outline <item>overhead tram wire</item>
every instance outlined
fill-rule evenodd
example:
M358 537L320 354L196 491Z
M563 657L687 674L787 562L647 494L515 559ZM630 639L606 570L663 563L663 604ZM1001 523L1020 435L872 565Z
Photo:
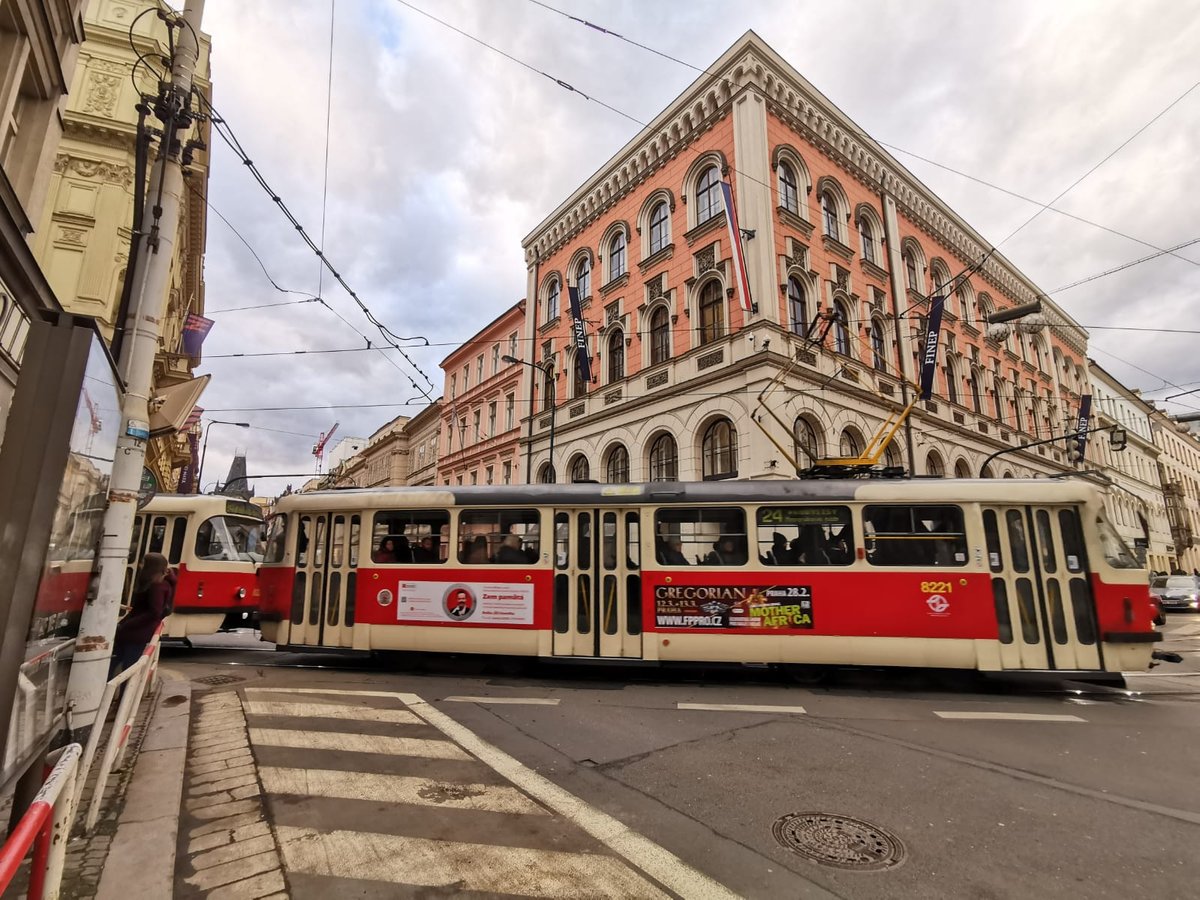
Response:
M330 0L331 10L328 63L327 97L325 127L325 135L320 240L320 246L322 259L325 247L329 168L330 130L332 98L333 59L336 13L336 0ZM318 284L317 297L322 297L324 272L325 268L323 262L318 265Z
M301 238L318 257L334 278L352 298L362 313L384 338L384 343L397 351L412 368L428 385L429 390L417 384L410 374L396 366L409 381L413 388L433 401L429 389L436 389L435 384L397 342L403 341L426 340L422 338L400 336L391 331L372 311L329 260L288 207L280 195L275 192L242 146L236 135L210 101L198 94L202 101L208 108L213 129L242 162L254 178L293 226Z

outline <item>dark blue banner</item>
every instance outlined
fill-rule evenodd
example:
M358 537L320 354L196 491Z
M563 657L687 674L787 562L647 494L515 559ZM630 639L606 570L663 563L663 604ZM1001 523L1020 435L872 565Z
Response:
M1085 394L1081 396L1079 414L1077 424L1075 441L1079 461L1084 460L1089 433L1090 412L1092 401L1092 394Z
M569 285L568 289L572 320L572 331L573 343L576 349L576 362L581 378L586 384L592 381L585 325L582 315L579 296L577 288Z
M936 369L938 345L945 298L941 296L933 296L930 302L930 312L926 331L920 377L920 400L929 400L931 396L934 377Z

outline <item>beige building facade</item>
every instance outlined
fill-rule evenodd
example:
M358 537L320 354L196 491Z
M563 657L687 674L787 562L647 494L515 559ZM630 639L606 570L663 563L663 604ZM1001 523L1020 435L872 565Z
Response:
M427 486L437 484L437 474L440 457L439 453L442 428L442 406L440 397L411 419L407 425L409 460L409 472L406 484L416 486Z
M1172 537L1172 570L1188 573L1200 572L1200 439L1189 431L1186 425L1176 422L1160 409L1151 414L1151 424L1155 443L1159 450L1158 464L1167 517Z
M546 375L526 368L523 395L538 398L524 447L532 454L535 480L631 481L793 477L815 459L861 454L887 415L901 409L902 381L916 379L932 294L947 295L932 398L912 412L912 454L899 439L879 461L925 476L1019 476L1056 474L1072 469L1063 444L1020 450L1021 445L1067 431L1086 391L1086 332L1050 301L1044 301L1044 315L1001 333L987 330L988 314L1031 302L1043 292L816 89L758 36L749 32L523 239L528 275L524 338ZM720 182L730 182L741 228L752 308L738 285ZM580 377L567 297L570 286L580 293L592 380ZM775 418L756 406L759 395L786 367L782 387L769 402ZM982 261L969 278L954 278Z
M0 0L0 442L16 387L31 320L43 312L60 310L59 301L30 245L41 236L34 230L40 219L62 131L62 121L58 113L61 98L71 89L78 53L84 35L83 0Z
M303 491L334 488L372 488L435 484L440 430L440 401L435 401L415 416L399 415L379 428L367 439L346 439L361 445L357 451L345 456L325 474L304 484Z
M1086 455L1088 467L1097 470L1109 484L1105 500L1108 518L1137 556L1151 571L1170 571L1173 565L1175 550L1160 473L1160 449L1155 443L1151 419L1155 411L1137 392L1124 386L1093 360L1088 360L1089 377L1093 398L1091 428L1120 429L1125 435L1125 449L1113 450L1109 430L1095 432L1090 438Z
M169 55L166 27L155 14L156 0L90 0L84 18L86 34L62 116L63 136L53 159L34 249L63 308L95 318L106 339L111 340L126 278L134 217L139 94L154 96L158 82L146 64L136 65L139 54L152 61ZM203 270L207 215L208 152L198 147L191 150L184 193L153 381L155 394L161 397L191 381L200 357L184 353L182 332L189 312L202 316L205 306ZM147 446L146 466L155 474L160 491L173 492L178 484L180 468L192 461L192 448L184 431L154 437ZM194 84L197 91L211 98L209 37L202 34ZM188 137L208 143L210 127L200 122Z

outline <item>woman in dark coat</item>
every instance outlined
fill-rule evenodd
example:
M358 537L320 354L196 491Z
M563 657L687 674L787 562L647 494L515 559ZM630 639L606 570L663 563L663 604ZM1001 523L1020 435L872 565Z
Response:
M169 571L167 558L157 553L147 553L136 578L129 613L118 623L115 636L110 677L114 676L135 663L145 648L158 625L166 616L174 587Z

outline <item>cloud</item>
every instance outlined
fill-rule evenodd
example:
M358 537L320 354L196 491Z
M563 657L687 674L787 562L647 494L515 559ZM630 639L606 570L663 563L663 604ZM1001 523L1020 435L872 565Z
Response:
M325 230L327 255L374 312L397 334L424 334L437 346L408 351L441 391L439 361L458 343L524 295L526 277L520 239L637 132L638 125L389 0L374 0L337 6ZM630 0L553 0L561 7L699 67L709 65L748 28L754 29L871 136L1041 200L1051 200L1198 79L1193 49L1200 44L1200 21L1183 4L1095 2L972 4L935 0L798 7L794 2L652 4ZM214 101L261 170L314 238L321 234L330 4L313 0L208 0L203 27L213 36ZM210 360L206 408L338 405L339 409L213 413L216 418L251 421L256 429L213 428L205 477L224 476L234 445L248 449L251 473L311 471L314 437L340 420L339 433L366 436L406 407L354 409L353 404L401 403L415 396L398 353L329 355ZM648 121L690 84L697 72L524 2L412 0L423 9L642 121ZM1061 208L1163 247L1200 235L1200 207L1185 200L1200 171L1193 135L1200 132L1200 95L1196 90L1065 197ZM1056 301L1084 325L1196 326L1197 266L1168 256L1063 293ZM205 351L214 354L358 346L381 338L344 292L324 276L322 293L353 329L316 303L220 314ZM226 147L214 140L209 198L252 243L279 285L316 292L319 263ZM1150 253L1146 247L1047 211L1002 247L1003 254L1046 290ZM1150 389L1200 379L1194 364L1194 336L1095 330L1092 335L1097 360L1127 383ZM210 217L206 273L209 309L283 301L241 243L214 217ZM998 242L1037 208L897 153L914 174L986 237ZM277 490L289 479L259 480L263 490Z

